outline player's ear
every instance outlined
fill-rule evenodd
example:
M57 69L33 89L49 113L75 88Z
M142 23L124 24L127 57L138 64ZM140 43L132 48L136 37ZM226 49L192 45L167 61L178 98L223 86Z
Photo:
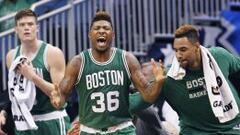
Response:
M15 33L18 34L18 30L16 25L14 28L15 29Z
M40 27L37 23L37 32L39 32Z
M115 39L115 32L112 32L112 35Z
M89 29L89 31L88 36L90 40L91 38L91 29Z

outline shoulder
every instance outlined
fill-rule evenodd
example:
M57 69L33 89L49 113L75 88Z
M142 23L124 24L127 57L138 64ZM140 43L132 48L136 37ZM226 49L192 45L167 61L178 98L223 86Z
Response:
M10 49L7 54L6 57L13 57L13 56L16 52L17 49L15 47L14 49Z
M137 58L130 52L125 51L125 58L128 66L131 73L135 73L135 72L140 70L141 68L141 66Z
M73 66L81 67L80 66L83 60L83 58L81 54L75 56L70 60L69 64L71 64Z
M55 53L60 54L58 53L62 54L63 53L61 49L50 44L47 44L48 52L49 53Z
M136 66L140 65L139 61L138 60L134 54L130 52L125 51L125 57L128 65L131 65Z
M209 50L212 55L215 59L216 61L227 62L228 63L233 57L233 56L230 52L225 49L221 47L212 47L210 48L209 49Z
M229 52L225 49L221 47L213 47L209 48L210 53L214 56L216 57L220 57L225 56L230 54L230 52Z
M14 54L16 54L16 50L18 49L15 48L10 50L9 50L6 56L6 63L8 68L10 68L10 66L14 58Z
M125 55L127 61L133 61L138 59L133 55L133 53L126 51L124 51Z
M47 55L48 57L46 58L51 59L63 59L64 57L64 55L61 49L57 47L53 46L49 44L47 46Z
M50 67L53 66L58 66L56 65L61 66L65 66L65 58L63 52L57 47L53 46L49 44L47 46L47 55L46 59L48 64Z
M75 56L68 62L67 66L66 71L65 73L69 75L72 75L72 77L75 76L77 76L80 70L81 67L82 69L83 65L83 61L82 63L83 59L82 57L80 54Z

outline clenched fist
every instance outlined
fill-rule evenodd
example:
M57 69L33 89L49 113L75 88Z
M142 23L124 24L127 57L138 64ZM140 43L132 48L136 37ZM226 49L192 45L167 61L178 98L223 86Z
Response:
M53 92L52 90L50 94L51 98L50 96L51 103L55 108L60 109L61 107L61 93L59 89L58 85L54 84L54 88Z

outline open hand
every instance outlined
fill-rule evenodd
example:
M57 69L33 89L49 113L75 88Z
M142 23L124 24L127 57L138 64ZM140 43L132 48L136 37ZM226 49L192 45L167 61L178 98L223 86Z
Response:
M161 60L159 60L159 63L155 62L154 59L151 59L151 63L153 67L153 73L155 77L155 81L159 82L160 81L164 80L166 78L165 73L164 65L163 64Z

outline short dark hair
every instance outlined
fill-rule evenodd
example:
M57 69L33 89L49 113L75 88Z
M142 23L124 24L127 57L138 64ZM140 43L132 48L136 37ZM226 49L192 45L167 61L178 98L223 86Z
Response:
M91 22L90 28L92 28L93 23L97 21L103 20L109 22L111 25L112 28L112 22L111 17L107 12L103 11L99 11L101 10L97 11L94 17Z
M28 16L34 17L37 23L37 16L35 12L30 9L24 9L19 11L18 11L16 15L15 16L15 23L17 26L17 21L22 18Z
M190 42L194 43L199 42L199 35L198 30L192 25L186 24L181 26L176 30L175 34L175 38L179 38L186 37Z

